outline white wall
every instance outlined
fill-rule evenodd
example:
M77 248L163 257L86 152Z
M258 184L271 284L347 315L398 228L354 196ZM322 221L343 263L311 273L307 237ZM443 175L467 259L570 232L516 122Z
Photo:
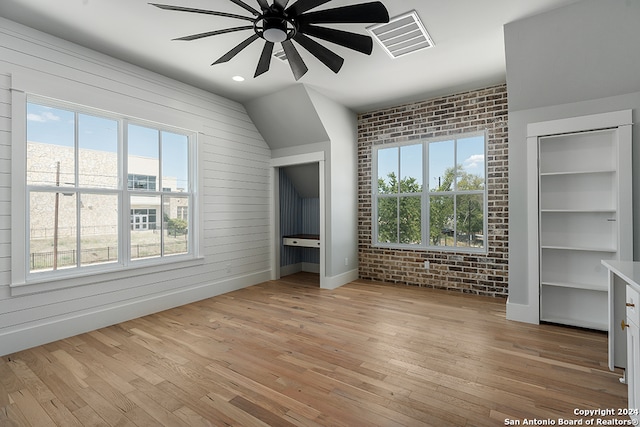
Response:
M506 52L509 111L509 300L507 307L507 317L516 320L538 317L538 313L531 313L527 286L529 274L527 267L527 187L526 126L530 123L628 109L633 109L633 122L638 123L640 119L640 65L637 54L640 37L640 2L624 0L585 0L562 8L506 25L504 29ZM634 247L635 259L640 259L640 173L634 173ZM640 170L640 128L636 123L633 127L633 170Z
M72 335L261 282L270 278L271 252L270 218L271 188L269 163L271 151L240 104L191 87L0 18L0 355ZM102 275L86 285L39 293L16 296L11 289L11 174L11 89L35 93L156 122L177 126L198 132L198 137L202 209L202 260L179 269L162 272L146 271Z
M327 270L329 276L340 276L355 271L352 281L357 278L358 262L358 225L357 148L357 117L352 111L309 88L308 93L329 136L331 142L330 159L330 169L327 186L329 193L326 209L329 218L328 233L331 239L331 250L327 257Z

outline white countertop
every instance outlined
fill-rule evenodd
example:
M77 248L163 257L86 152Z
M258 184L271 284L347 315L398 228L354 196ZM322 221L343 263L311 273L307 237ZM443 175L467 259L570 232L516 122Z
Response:
M602 260L601 263L611 271L617 275L630 285L637 291L640 292L640 262L630 261L624 261Z

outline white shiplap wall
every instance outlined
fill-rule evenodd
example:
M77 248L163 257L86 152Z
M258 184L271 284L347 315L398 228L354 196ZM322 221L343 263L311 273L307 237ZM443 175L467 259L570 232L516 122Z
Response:
M270 218L271 188L269 162L272 153L240 104L194 88L0 18L0 356L29 347L261 282L270 278L271 253ZM199 265L155 273L103 276L86 285L23 295L11 295L11 109L12 89L43 95L140 118L177 126L198 132L202 225L201 234L204 262Z

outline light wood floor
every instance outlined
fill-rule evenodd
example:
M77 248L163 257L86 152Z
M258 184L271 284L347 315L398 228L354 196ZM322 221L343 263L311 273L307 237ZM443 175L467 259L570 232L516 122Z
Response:
M626 389L618 380L621 372L611 373L606 369L606 334L549 325L528 325L505 320L505 300L460 295L420 288L384 285L359 280L334 291L319 290L316 276L302 273L217 297L3 357L0 361L0 426L228 426L505 426L505 419L578 419L573 409L626 408Z

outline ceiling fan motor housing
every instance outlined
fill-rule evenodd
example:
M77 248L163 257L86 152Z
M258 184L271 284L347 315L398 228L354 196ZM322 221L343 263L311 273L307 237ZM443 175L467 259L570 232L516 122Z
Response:
M262 38L273 43L279 43L291 39L297 34L298 26L294 19L287 17L284 11L274 5L265 11L255 19L254 24L255 32Z

